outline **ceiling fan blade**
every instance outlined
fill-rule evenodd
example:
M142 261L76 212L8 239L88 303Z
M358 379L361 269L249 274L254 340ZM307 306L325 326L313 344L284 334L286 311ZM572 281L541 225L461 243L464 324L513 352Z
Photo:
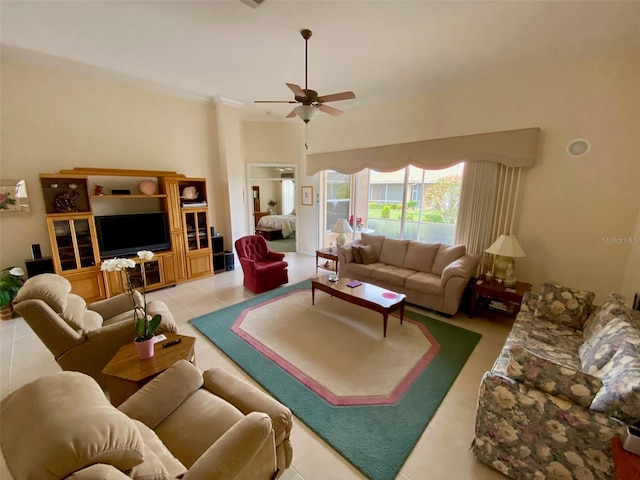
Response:
M320 104L317 108L321 111L328 114L335 116L339 116L343 113L342 111L332 107L326 105Z
M318 98L318 101L323 102L328 102L344 100L352 99L356 98L355 94L351 91L337 93L335 94L325 95Z
M299 97L306 98L307 96L303 89L299 86L295 84L287 83L286 84L292 91L296 97Z
M299 102L293 101L254 101L254 103L291 103L297 103Z
M296 114L295 110L293 110L285 117L288 118L292 118L296 116Z

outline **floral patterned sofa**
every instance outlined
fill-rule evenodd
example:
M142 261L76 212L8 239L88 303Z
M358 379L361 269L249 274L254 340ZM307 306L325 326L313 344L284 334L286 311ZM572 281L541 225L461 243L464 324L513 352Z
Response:
M481 383L478 402L473 452L479 460L515 479L614 479L614 471L611 450L611 437L625 435L626 425L640 421L640 319L636 312L630 309L621 295L611 294L597 309L592 304L594 293L563 287L553 283L544 283L540 295L528 292L501 353L491 371L485 374Z

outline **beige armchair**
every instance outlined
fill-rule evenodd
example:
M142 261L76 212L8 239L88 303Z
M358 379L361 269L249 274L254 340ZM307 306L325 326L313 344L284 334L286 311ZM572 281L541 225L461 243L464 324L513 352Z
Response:
M257 388L217 368L202 372L184 359L161 374L138 391L118 408L112 406L94 380L78 372L62 372L39 378L5 397L0 405L0 444L9 469L15 479L32 478L43 480L72 479L76 480L93 479L115 480L133 478L200 480L269 480L277 477L291 464L292 450L289 438L292 425L292 416L290 410Z
M122 346L133 341L135 334L133 324L133 307L130 299L125 293L87 306L84 300L77 295L71 293L71 284L64 277L54 274L41 274L26 281L18 293L14 302L15 311L21 315L50 351L62 369L83 372L94 378L105 388L107 378L100 372ZM156 333L177 332L177 326L171 313L163 302L151 301L148 305L148 312L153 315L157 313L162 314L162 322ZM141 306L143 297L136 292L135 301Z

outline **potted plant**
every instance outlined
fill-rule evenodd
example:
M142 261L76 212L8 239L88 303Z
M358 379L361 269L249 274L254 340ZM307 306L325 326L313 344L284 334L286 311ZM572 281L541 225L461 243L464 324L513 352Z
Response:
M137 252L138 257L140 260L140 268L142 279L141 291L143 299L143 305L141 306L136 303L134 293L136 290L132 282L129 269L135 268L136 262L131 259L116 258L103 261L101 266L101 270L111 272L117 271L125 273L125 284L126 292L134 308L133 312L134 318L134 328L136 335L134 340L138 354L141 359L149 358L154 355L154 334L161 322L161 315L156 313L153 317L147 313L145 262L151 260L154 256L153 252L142 250Z
M0 280L0 320L10 320L13 316L13 302L19 290L24 283L24 271L19 267L9 267L1 271Z

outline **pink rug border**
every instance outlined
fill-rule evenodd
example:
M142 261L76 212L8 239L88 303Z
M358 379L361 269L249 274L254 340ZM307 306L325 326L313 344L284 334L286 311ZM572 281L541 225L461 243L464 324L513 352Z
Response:
M255 309L291 295L308 290L309 289L299 289L250 307L242 311L230 329L235 334L316 393L331 405L340 406L375 405L388 405L397 403L413 383L429 364L442 347L422 323L404 317L404 321L416 325L433 346L422 356L389 395L339 397L332 393L319 383L255 338L241 329L241 325L248 313ZM391 315L399 319L395 313Z

